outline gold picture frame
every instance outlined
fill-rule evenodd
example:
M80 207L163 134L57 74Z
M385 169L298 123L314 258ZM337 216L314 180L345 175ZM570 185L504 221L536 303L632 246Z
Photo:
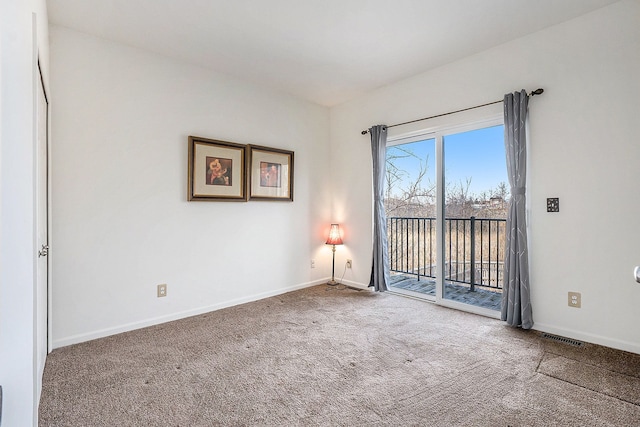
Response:
M188 201L247 201L246 182L246 146L230 142L210 139L193 136L188 137Z
M261 146L249 145L248 147L248 200L288 201L293 201L294 167L294 152L292 151Z

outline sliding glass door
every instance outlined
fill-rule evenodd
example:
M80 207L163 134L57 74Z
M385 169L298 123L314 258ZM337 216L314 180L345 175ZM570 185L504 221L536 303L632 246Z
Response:
M442 296L445 300L500 311L508 194L505 151L504 146L504 129L501 125L442 135L443 151L444 252L443 289Z
M407 138L392 146L387 147L385 202L387 221L391 283L392 288L416 296L436 300L437 252L437 220L436 149L435 138Z
M438 130L409 138L391 139L387 151L387 186L385 196L388 224L389 253L392 290L435 301L441 304L485 313L500 311L508 193L504 145L504 131L500 119L468 126Z

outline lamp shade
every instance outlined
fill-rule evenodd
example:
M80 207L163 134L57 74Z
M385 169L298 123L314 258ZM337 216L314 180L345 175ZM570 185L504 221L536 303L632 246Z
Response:
M343 243L342 238L340 232L339 224L331 224L331 228L329 234L329 236L326 242L326 244L331 245L342 245Z

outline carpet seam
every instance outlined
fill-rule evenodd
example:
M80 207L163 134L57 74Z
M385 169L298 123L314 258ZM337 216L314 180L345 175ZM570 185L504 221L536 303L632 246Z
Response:
M545 350L545 354L547 353L570 360L576 362L581 363L587 366L595 368L600 369L607 372L627 377L636 380L640 380L640 377L638 376L629 375L629 374L617 371L594 364L586 362L559 354L549 351ZM538 365L538 369L542 361L542 358ZM544 359L544 354L543 357Z
M539 369L541 364L544 359L544 358L547 353L547 351L545 350L543 350L537 365L535 371L535 372L539 372Z
M537 372L540 374L563 382L569 384L573 385L582 389L597 393L632 405L640 408L640 404L638 404L622 398L605 393L601 391L590 388L555 376L553 375L542 372Z
M536 372L547 377L552 378L565 383L573 385L582 389L597 393L601 395L607 396L616 400L630 404L637 407L640 407L640 404L630 401L626 399L603 392L599 390L594 389L559 377L548 373L542 372L539 369L539 364L537 369L536 367ZM553 353L549 353L560 357L564 357L564 356ZM608 371L613 373L620 374L620 373L613 371ZM567 358L567 359L580 362L574 359ZM593 367L597 367L596 365L592 365L586 364ZM633 378L638 378L636 377L630 377Z

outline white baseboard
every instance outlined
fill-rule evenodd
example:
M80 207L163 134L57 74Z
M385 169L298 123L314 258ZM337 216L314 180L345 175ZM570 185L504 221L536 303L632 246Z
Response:
M604 346L633 353L640 354L640 344L621 340L618 340L602 336L553 326L554 325L543 324L535 322L532 329L537 331L544 332L564 337Z
M350 287L365 290L372 291L373 288L369 288L368 285L363 284L356 282L355 282L348 280L344 280L344 279L339 281L340 284L343 284Z
M206 313L233 306L259 300L293 291L325 283L329 280L325 279L274 290L231 300L220 303L157 317L104 329L57 339L53 341L53 348L58 348L80 343L121 333L143 328L167 322L181 319Z
M166 315L90 332L66 337L53 341L53 348L58 348L147 327L163 323L206 313L278 295L297 290L326 283L330 278L326 278L293 286L278 289L231 300L216 304ZM552 325L535 323L533 329L539 331L574 339L634 353L640 354L640 344L610 338L606 337L558 327ZM340 283L351 287L373 292L368 285L348 280L341 280Z

